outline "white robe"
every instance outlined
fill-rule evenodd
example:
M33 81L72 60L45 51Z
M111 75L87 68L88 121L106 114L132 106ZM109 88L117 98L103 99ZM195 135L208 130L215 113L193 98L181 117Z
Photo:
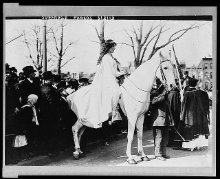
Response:
M89 127L98 128L102 126L102 122L107 121L110 115L108 114L112 112L112 106L118 99L120 93L119 89L119 85L117 81L116 77L123 74L117 71L117 64L115 60L108 54L103 57L101 64L97 65L97 70L92 83L93 84L83 87L67 97L71 108L76 114L81 122L85 125Z

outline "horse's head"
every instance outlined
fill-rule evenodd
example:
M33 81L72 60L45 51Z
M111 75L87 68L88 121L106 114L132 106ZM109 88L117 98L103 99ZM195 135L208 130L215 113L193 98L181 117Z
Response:
M159 74L158 72L159 79L160 77L162 81L167 87L169 91L172 87L176 87L174 72L174 68L172 63L170 59L169 58L165 56L160 52L159 54L160 58L160 66L158 70Z

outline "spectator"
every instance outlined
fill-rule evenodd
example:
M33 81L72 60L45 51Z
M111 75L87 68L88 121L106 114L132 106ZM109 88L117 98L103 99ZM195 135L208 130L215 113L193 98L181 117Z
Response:
M25 79L19 83L18 90L19 95L20 105L19 107L25 105L27 103L27 99L30 94L34 94L38 96L39 98L40 92L40 88L39 83L36 82L35 78L35 74L36 70L31 66L27 66L23 68L23 72L25 76Z
M41 114L41 119L40 124L42 131L42 136L41 136L44 143L44 147L46 148L46 151L49 156L54 156L56 152L58 152L60 145L60 128L61 130L60 121L60 99L61 97L58 91L52 86L54 77L50 70L48 71L43 73L43 78L44 82L42 86L41 87L41 94L42 98L40 106Z
M16 122L16 118L15 114L16 108L19 103L19 97L17 96L16 89L16 83L18 83L19 82L14 79L12 79L13 77L8 69L5 76L5 120L5 148L6 146L5 157L6 163L8 163L12 162L17 163L17 157L18 157L16 153L17 152L17 148L12 147L12 143L18 127L18 123Z
M24 73L22 72L20 72L18 77L19 81L20 82L24 80L25 78Z
M27 102L27 104L23 105L20 109L17 114L18 122L20 126L21 132L21 134L23 134L26 136L28 145L27 146L26 152L28 153L29 157L36 155L38 147L38 129L37 127L39 126L38 117L39 112L38 109L36 109L35 105L38 99L38 96L34 94L30 94L28 97Z
M169 139L168 146L173 147L181 147L181 142L174 141L175 134L176 135L178 135L176 131L178 127L180 119L181 105L180 96L180 92L178 88L177 87L173 87L170 91L168 95L169 105L170 111L174 121L174 126L170 127L169 134Z
M68 83L66 91L68 95L69 95L76 91L77 89L78 91L79 86L79 82L76 80L70 80Z
M185 89L182 105L180 120L178 127L179 132L186 142L184 144L183 142L184 146L182 145L183 148L189 148L189 149L193 150L197 148L197 143L196 141L200 135L204 135L207 139L210 134L208 125L210 121L209 116L209 100L207 92L201 90L197 90L196 87L198 81L197 79L193 79L189 81L189 86L186 91Z
M169 137L169 131L168 133L169 126L173 125L173 122L169 112L169 106L167 96L167 92L165 87L158 78L156 80L157 88L152 90L151 100L152 102L152 116L153 128L154 146L154 150L155 158L159 160L165 161L166 159L171 158L167 155L166 148L168 143Z
M85 77L83 77L79 79L79 88L81 88L81 87L89 85L89 79Z
M184 78L182 82L183 84L183 88L184 90L188 90L189 86L189 84L192 79L189 75L189 72L187 71L185 71L183 75Z
M66 101L66 98L68 94L66 91L66 86L67 88L66 81L62 80L57 84L57 89L59 92L62 98Z
M54 88L56 88L57 90L57 85L60 83L61 79L60 75L54 75L53 80L53 84L52 84Z

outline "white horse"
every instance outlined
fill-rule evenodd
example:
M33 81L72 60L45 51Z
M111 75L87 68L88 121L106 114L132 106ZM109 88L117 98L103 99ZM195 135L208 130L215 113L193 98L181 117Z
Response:
M134 133L135 127L137 131L138 145L138 153L141 157L142 161L147 161L150 159L145 155L142 144L143 128L144 118L144 114L148 111L150 102L150 92L153 86L154 80L155 82L156 72L162 72L163 75L169 88L170 84L175 85L175 80L173 71L173 67L171 61L166 58L160 53L159 56L154 56L151 60L147 61L141 65L128 77L124 81L120 88L121 90L121 94L120 98L119 103L122 109L126 115L128 120L128 124L127 145L126 154L128 158L127 161L130 164L137 164L132 155L131 150ZM80 143L81 137L86 127L91 127L90 125L86 126L81 123L78 119L72 128L74 142L75 146L75 150L73 153L74 159L79 159L80 155L84 153L80 149ZM74 96L67 98L70 106L74 104L73 100ZM74 106L75 110L78 106ZM78 111L74 111L75 113Z

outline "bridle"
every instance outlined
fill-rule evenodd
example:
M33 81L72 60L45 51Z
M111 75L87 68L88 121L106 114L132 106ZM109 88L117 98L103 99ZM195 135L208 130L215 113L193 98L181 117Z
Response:
M159 68L160 66L160 70L162 78L165 82L165 84L164 84L167 89L168 89L167 81L164 73L162 67L162 63L169 61L171 64L171 61L167 59L168 60L160 61L160 63L157 68L155 73L156 75L157 71ZM146 93L150 93L152 91L148 91L140 88L128 77L124 77L127 79L139 90ZM131 94L130 96L136 101L142 103L147 103L145 102L140 101L136 99L135 100L135 96L134 98ZM129 93L127 89L125 88L123 84L121 86ZM148 102L149 103L152 101Z

